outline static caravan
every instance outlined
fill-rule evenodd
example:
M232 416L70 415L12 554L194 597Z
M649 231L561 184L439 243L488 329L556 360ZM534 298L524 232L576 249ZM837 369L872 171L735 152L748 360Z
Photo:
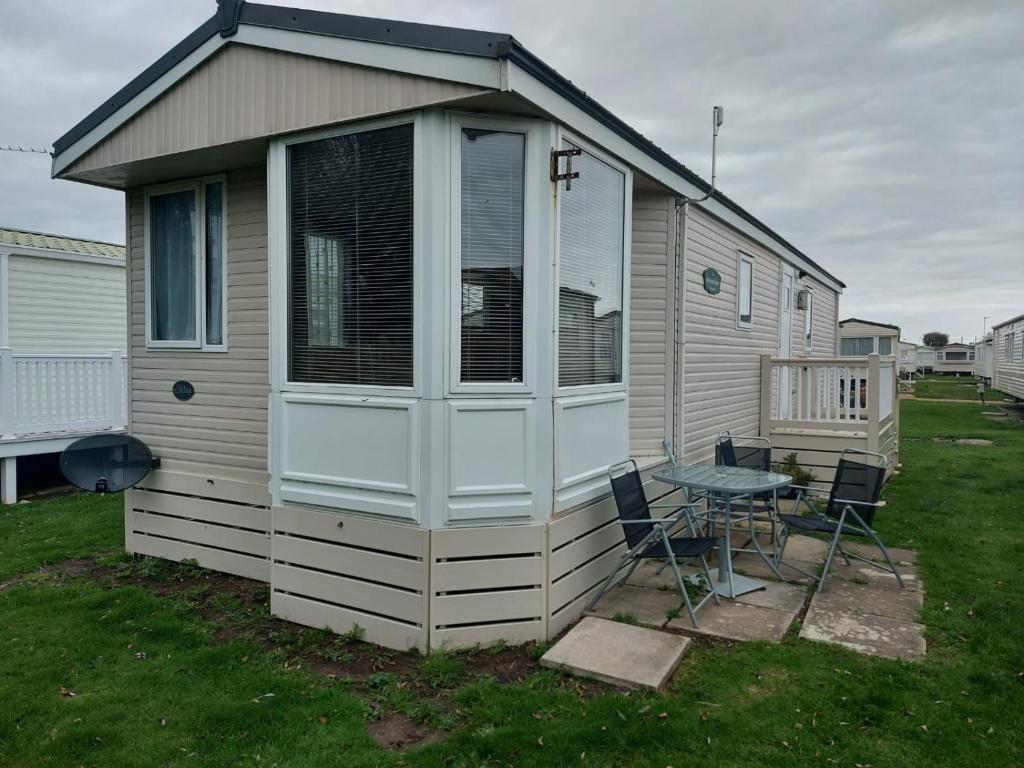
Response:
M993 333L988 333L980 342L976 342L975 347L975 366L972 374L983 380L987 385L991 385L993 374Z
M896 326L853 318L849 318L839 322L839 357L861 357L873 353L888 357L896 355L899 342L900 328Z
M1024 400L1024 314L993 326L991 355L992 361L992 386L997 390L1017 398Z
M936 350L932 347L925 345L919 345L916 351L916 359L918 372L923 374L933 372L936 356Z
M507 35L224 1L217 14L55 143L53 176L125 191L130 302L130 432L150 445L163 463L126 496L126 547L134 552L175 559L194 558L205 566L270 582L272 612L294 622L346 631L357 623L372 642L399 648L552 638L573 621L617 559L623 543L606 477L607 465L633 455L648 473L667 461L666 443L686 461L709 457L718 431L774 429L800 414L843 439L885 441L893 405L872 389L874 422L841 414L836 395L798 386L810 364L825 372L835 361L840 281L764 224L616 118ZM875 358L860 361L876 382L893 373Z
M935 361L933 365L933 372L939 374L959 374L972 375L975 363L975 356L974 345L959 343L954 343L935 349Z
M918 345L913 343L900 340L898 346L898 368L900 376L904 378L912 378L917 371L918 367L917 357Z
M17 457L59 452L73 440L98 430L123 429L125 376L122 361L126 348L126 309L125 248L120 245L28 231L0 228L0 479L2 503L17 501Z

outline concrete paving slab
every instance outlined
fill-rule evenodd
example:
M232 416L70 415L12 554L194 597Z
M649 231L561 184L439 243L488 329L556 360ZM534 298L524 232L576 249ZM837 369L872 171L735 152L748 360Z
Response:
M801 629L800 638L839 645L867 655L909 660L921 658L925 655L926 645L923 632L924 628L921 624L870 614L864 614L819 608L812 602Z
M659 575L657 572L663 561L649 560L639 565L628 580L627 584L631 586L643 587L651 589L670 590L678 594L678 589L671 567L666 568ZM700 571L700 569L688 564L679 566L682 574L685 578Z
M762 558L755 554L746 553L733 556L733 567L736 572L757 578L777 580L776 576ZM780 571L787 582L792 582L798 584L809 584L812 580L804 576L792 568L780 564ZM819 569L818 563L795 559L786 557L788 562L810 573L817 573Z
M681 660L691 640L677 635L593 617L585 617L541 657L541 665L620 686L658 689L669 679Z
M822 610L852 613L867 613L905 621L917 622L920 617L920 611L923 605L923 592L918 589L901 589L894 584L860 584L842 579L836 579L828 583L824 592L814 594L811 605Z
M884 562L884 558L880 550L872 544L853 542L846 540L843 545L847 551L873 561ZM897 564L915 564L917 554L914 550L898 548L887 548L890 555Z
M666 628L687 633L739 641L753 641L757 640L775 642L780 641L797 615L797 611L785 611L723 599L719 606L709 601L698 613L699 628L695 628L685 614L669 622Z
M657 627L664 625L668 619L670 612L674 615L676 611L685 611L678 589L664 590L627 585L614 588L602 597L592 611L588 611L587 615L611 619L617 614L631 614L639 624Z
M827 555L829 545L827 541L804 535L791 535L787 543L783 555L787 559L818 563L823 563Z
M797 615L808 598L808 587L804 585L792 584L774 581L769 581L764 589L750 592L735 598L736 602L773 609Z
M862 584L872 584L899 589L897 579L892 573L869 564L853 560L848 566L839 555L831 564L829 580L840 579ZM906 588L921 591L923 587L915 565L896 565Z

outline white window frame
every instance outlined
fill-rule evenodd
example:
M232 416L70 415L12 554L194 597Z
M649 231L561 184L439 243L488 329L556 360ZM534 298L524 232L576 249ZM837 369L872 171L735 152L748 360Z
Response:
M736 301L735 312L736 328L740 330L749 330L753 329L754 305L754 289L756 281L756 266L754 258L749 254L739 251L737 255L736 278ZM750 321L741 321L742 309L740 303L741 291L742 263L750 264Z
M629 366L631 245L632 231L632 191L633 181L631 168L603 150L564 127L559 126L555 139L555 146L561 148L564 141L572 143L623 174L624 193L623 204L622 313L621 359L621 381L612 383L561 386L559 382L560 363L558 334L561 255L560 249L561 199L564 189L556 189L553 229L554 235L554 270L553 283L554 363L552 373L554 391L557 396L564 396L627 391L630 372ZM565 182L556 182L559 186Z
M543 252L536 241L549 207L549 198L542 193L547 177L548 124L536 121L448 112L450 169L450 247L448 337L450 348L447 390L451 393L468 394L527 394L534 391L536 384L537 346L536 321L538 306L537 277L540 269L539 256ZM461 375L461 148L462 128L490 130L525 135L524 160L523 313L523 380L519 382L461 382Z
M402 113L391 117L358 121L335 127L292 134L273 140L268 151L268 234L271 372L271 383L274 390L315 394L370 394L378 396L420 396L422 387L424 344L422 312L425 286L423 259L425 245L434 233L426 230L431 225L426 210L424 159L424 116L421 111ZM287 148L291 145L407 124L413 125L413 386L296 382L290 381L288 375L291 344L288 313L290 294ZM431 184L432 195L438 192L438 184Z
M813 330L814 292L808 288L803 288L800 290L805 290L807 293L808 306L804 311L803 335L804 339L804 351L809 352L813 351Z
M143 193L144 221L144 284L146 348L151 350L170 349L184 349L208 352L228 352L228 257L229 253L228 230L228 181L225 173L145 187ZM152 318L151 221L150 198L182 191L194 191L196 202L195 249L195 302L197 339L192 340L159 340L153 338ZM222 264L222 344L210 344L206 342L208 321L206 309L206 231L205 188L209 183L222 183L222 241L223 245Z

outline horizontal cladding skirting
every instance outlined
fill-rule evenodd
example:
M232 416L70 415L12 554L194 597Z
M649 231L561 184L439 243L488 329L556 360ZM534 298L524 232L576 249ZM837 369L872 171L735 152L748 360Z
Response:
M545 612L545 554L547 525L539 525L435 530L431 532L430 579L430 647L462 647L499 642L524 642L544 639L546 627Z
M228 176L228 353L194 350L147 350L145 338L145 268L142 189L129 191L129 280L131 428L167 465L198 475L208 475L266 486L269 478L267 439L269 384L269 364L266 178L264 167L230 172ZM195 396L187 402L177 401L170 392L174 382L181 379L194 383Z
M346 633L358 624L365 640L399 650L428 647L428 562L430 533L425 530L349 516L293 507L274 507L271 512L272 526L271 610L276 616L306 625Z
M150 488L161 485L176 488L179 492L133 489L126 491L126 549L130 552L173 560L195 560L203 567L265 582L270 581L270 561L269 510L265 507L231 503L182 493L191 490L203 490L202 486L195 488L191 481L165 480L149 483Z

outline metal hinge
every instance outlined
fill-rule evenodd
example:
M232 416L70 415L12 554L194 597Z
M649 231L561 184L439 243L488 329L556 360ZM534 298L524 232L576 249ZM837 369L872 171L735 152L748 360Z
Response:
M579 172L572 171L572 157L580 156L583 151L579 148L574 148L559 150L552 150L550 161L550 178L552 182L565 181L565 190L571 190L571 184L573 179L579 178ZM560 174L560 158L566 157L565 164L565 172Z

